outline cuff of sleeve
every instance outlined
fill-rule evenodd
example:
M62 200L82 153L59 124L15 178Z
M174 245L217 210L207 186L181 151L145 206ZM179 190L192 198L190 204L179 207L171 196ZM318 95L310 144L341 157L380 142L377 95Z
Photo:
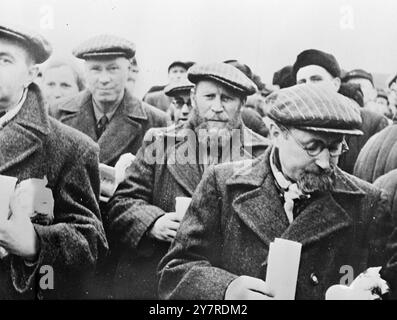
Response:
M34 227L39 239L40 245L40 251L37 258L35 262L30 262L22 258L17 256L13 256L11 260L11 277L13 285L17 292L23 293L29 290L35 283L34 278L38 271L40 266L45 264L52 265L55 260L58 250L55 246L51 245L51 234L48 230L48 227L34 224Z

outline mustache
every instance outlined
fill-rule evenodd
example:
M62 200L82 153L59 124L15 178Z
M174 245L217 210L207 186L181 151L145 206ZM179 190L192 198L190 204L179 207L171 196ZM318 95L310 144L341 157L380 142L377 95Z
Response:
M298 186L303 192L310 193L317 191L324 192L330 191L333 189L336 175L335 166L332 166L328 169L321 169L317 172L306 170L304 172L300 178L297 182Z
M225 122L229 122L229 120L230 120L228 116L225 112L219 113L215 113L211 111L205 114L203 118L205 122L206 121L210 121Z

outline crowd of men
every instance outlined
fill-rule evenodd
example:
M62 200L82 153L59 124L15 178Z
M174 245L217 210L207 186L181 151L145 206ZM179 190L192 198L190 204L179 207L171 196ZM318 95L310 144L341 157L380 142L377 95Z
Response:
M375 88L372 74L362 69L344 71L331 53L311 48L297 54L296 60L274 73L272 85L264 84L252 69L238 59L210 62L173 61L168 68L169 84L152 86L141 101L134 94L139 69L134 43L115 35L96 35L71 50L76 60L51 58L51 44L40 35L20 27L0 25L0 179L16 178L16 183L7 199L4 184L0 193L9 203L0 215L0 244L2 251L0 263L0 299L261 299L278 299L278 293L266 280L270 245L277 237L302 244L296 283L295 299L325 299L328 288L341 283L343 267L350 266L354 273L353 280L365 281L351 298L381 299L397 297L397 231L396 227L397 171L397 75L388 79L387 89ZM53 268L54 286L42 286L43 266ZM179 198L189 202L182 212L176 204ZM83 62L84 72L78 68L77 58ZM380 267L378 273L368 272L374 267ZM123 167L126 154L131 160Z

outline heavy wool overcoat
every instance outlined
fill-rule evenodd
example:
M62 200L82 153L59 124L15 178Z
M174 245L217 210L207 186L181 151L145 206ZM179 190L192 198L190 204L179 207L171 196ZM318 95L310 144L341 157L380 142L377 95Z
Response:
M114 297L118 298L151 299L157 298L157 284L156 271L158 263L169 248L169 242L163 242L149 238L147 234L154 222L165 213L175 211L175 196L191 197L202 176L202 171L197 162L193 163L184 161L184 156L188 144L192 141L178 141L178 130L167 128L150 130L141 149L137 155L137 159L129 169L126 181L122 183L109 203L109 226L112 246L120 249L121 256L114 283ZM245 127L242 128L243 133L240 146L243 158L250 157L255 157L264 152L269 145L269 141ZM149 162L145 155L152 145L152 137L161 144L165 140L165 150L164 154L154 152L157 158L156 162Z
M107 242L101 221L98 203L99 187L98 146L80 132L67 126L48 116L40 91L36 85L31 84L26 99L18 114L0 130L0 174L18 178L19 182L30 178L47 179L54 198L54 222L48 226L33 224L41 246L36 265L28 266L22 258L11 254L0 261L0 299L47 298L85 298L89 275L94 269L97 263L107 252ZM50 266L53 271L54 289L48 289L40 287L40 278L45 274L43 266Z
M354 175L362 179L372 183L379 177L387 173L392 170L397 168L397 142L396 138L397 132L397 125L393 124L370 138L361 151L357 159L354 169Z
M343 172L338 168L334 191L326 193L312 200L289 226L289 224L269 166L269 150L253 161L223 164L211 168L202 179L193 196L192 202L182 222L172 246L159 265L160 274L159 293L161 299L223 299L228 285L241 274L265 280L269 245L276 238L284 238L302 243L302 248L296 292L296 299L324 299L326 291L331 285L339 284L347 267L353 271L355 277L370 266L383 265L386 253L385 244L393 229L386 195L371 185ZM242 168L235 171L238 164Z

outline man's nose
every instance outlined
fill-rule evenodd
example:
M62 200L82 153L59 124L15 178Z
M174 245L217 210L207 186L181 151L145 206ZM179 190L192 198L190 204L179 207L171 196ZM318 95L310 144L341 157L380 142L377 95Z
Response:
M99 76L99 81L102 83L106 83L110 81L110 77L108 73L106 71L102 71Z
M189 113L190 111L186 103L185 103L182 108L181 111L181 113L185 115Z
M61 95L61 90L60 86L56 85L55 87L54 85L53 91L53 95L56 97L60 97Z
M331 165L330 163L331 157L328 149L326 148L324 148L320 154L316 157L316 161L315 162L318 166L324 170L326 170L330 169Z
M214 113L220 113L224 111L223 104L220 97L216 97L212 102L211 109Z

